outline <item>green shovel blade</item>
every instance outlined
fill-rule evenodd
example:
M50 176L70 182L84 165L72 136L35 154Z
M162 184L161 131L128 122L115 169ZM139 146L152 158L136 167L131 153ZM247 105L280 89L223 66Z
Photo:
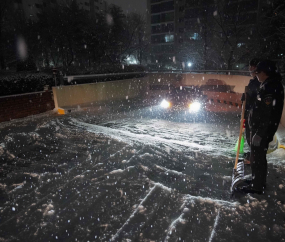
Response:
M240 150L239 153L244 153L244 135L242 135L241 140L240 146ZM235 146L235 152L237 152L238 146L238 138Z

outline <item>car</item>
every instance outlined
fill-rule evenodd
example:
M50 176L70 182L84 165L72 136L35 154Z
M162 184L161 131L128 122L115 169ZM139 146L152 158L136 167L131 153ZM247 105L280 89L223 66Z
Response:
M177 115L181 114L187 117L187 118L192 117L196 118L204 116L205 112L205 105L207 101L207 96L202 94L199 88L197 88L194 86L181 86L170 89L169 93L161 97L160 103L159 104L160 110L163 114L172 115Z

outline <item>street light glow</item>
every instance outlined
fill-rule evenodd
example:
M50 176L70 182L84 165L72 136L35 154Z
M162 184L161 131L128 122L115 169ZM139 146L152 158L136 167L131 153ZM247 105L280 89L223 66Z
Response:
M191 67L192 65L192 63L190 62L188 62L188 67Z

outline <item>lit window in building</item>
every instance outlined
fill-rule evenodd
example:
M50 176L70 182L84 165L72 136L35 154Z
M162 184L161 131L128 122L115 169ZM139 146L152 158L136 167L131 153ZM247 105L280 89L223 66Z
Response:
M165 35L165 42L173 42L174 40L174 35Z
M189 36L190 40L198 40L199 38L199 34L198 33L194 33L194 34Z
M244 43L238 43L237 46L238 47L244 46L246 44Z
M191 37L195 40L197 40L199 36L198 37L198 33L194 33L193 37Z

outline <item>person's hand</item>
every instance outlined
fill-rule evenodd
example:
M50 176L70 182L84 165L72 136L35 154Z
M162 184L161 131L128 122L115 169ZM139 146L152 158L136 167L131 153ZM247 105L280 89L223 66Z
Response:
M255 146L260 146L261 141L262 139L259 135L255 134L252 139L252 144Z

